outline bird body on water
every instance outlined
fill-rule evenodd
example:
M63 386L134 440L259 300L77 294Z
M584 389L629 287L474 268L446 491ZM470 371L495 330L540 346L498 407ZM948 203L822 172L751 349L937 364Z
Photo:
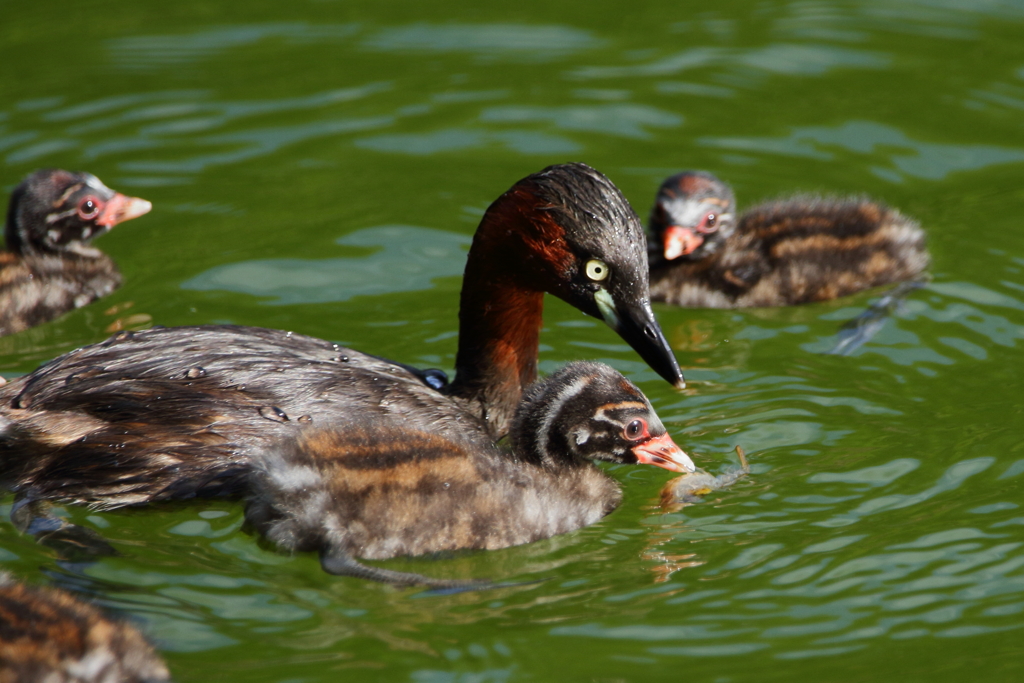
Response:
M259 453L246 514L248 521L283 549L319 552L324 570L399 584L460 585L363 565L354 558L379 559L466 549L495 549L532 542L593 524L615 509L621 501L621 488L590 461L602 460L630 464L651 464L680 473L696 469L687 455L675 445L643 393L617 371L600 363L577 362L532 385L518 408L510 435L510 449L495 445L481 429L467 429L449 439L410 425L401 431L369 423L325 431L313 427L287 442Z
M665 378L680 387L683 377L650 309L642 227L626 201L608 178L581 163L551 167L520 181L491 205L480 224L468 258L460 306L460 334L454 381L438 390L433 374L292 332L224 325L154 329L121 333L106 341L73 351L0 388L0 481L18 492L22 503L45 500L84 504L103 509L197 496L246 492L258 460L268 452L344 445L350 435L363 434L376 445L378 457L403 450L402 442L411 432L470 450L493 443L507 432L524 387L535 380L543 293L551 292L585 312L605 320Z
M736 216L734 194L727 184L707 172L685 172L666 179L659 189L649 223L649 242L651 299L687 307L726 308L781 306L833 299L878 286L921 278L929 263L924 234L919 225L896 210L867 199L801 196L765 203Z
M168 669L152 647L136 629L125 623L108 618L98 609L59 589L32 587L14 580L8 575L0 572L0 683L159 683L171 680Z
M5 227L5 251L0 251L0 336L12 334L54 319L69 311L83 306L116 290L121 284L121 275L112 259L91 245L91 241L121 222L143 215L152 208L148 201L116 193L91 174L47 169L34 172L15 188L11 196Z

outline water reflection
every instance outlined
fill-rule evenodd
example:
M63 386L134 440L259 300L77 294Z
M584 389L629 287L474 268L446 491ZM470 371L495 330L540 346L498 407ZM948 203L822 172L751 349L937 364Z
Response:
M179 67L205 59L232 48L248 46L270 39L283 39L292 44L304 44L313 42L342 40L353 36L360 28L355 24L334 25L293 22L226 26L219 28L213 28L189 34L173 35L142 35L111 40L107 42L112 58L119 68L127 70L151 70L159 68Z
M896 149L886 155L895 169L878 166L871 167L876 176L894 182L902 182L905 176L935 180L941 180L953 172L986 168L990 166L1024 161L1024 149L1020 148L982 145L934 143L915 140L894 127L868 121L850 121L837 127L815 126L793 128L787 137L706 137L699 140L701 145L734 151L754 152L802 157L819 160L833 160L836 155L829 148L838 147L854 154L877 159L883 150Z
M872 51L817 44L790 44L780 43L746 50L714 47L697 47L644 64L632 66L584 67L573 72L573 76L580 79L626 78L673 76L685 71L720 65L730 72L740 69L754 69L774 74L793 76L820 76L835 68L881 69L887 66L889 61L885 55Z
M196 174L215 166L226 165L266 156L305 141L387 127L396 121L392 115L363 117L339 116L307 121L297 118L287 125L244 128L239 125L243 120L279 114L343 110L349 103L385 92L392 86L385 82L371 82L359 86L322 91L308 95L261 101L215 100L205 91L168 91L142 95L114 96L61 107L42 113L43 122L66 124L63 133L39 141L37 131L8 132L0 127L0 150L9 149L6 159L8 164L42 163L58 154L66 156L73 150L83 162L94 162L107 156L146 153L143 158L121 162L121 169L133 172L163 174ZM174 160L159 160L160 153L167 153Z
M263 259L217 266L183 283L183 289L232 291L270 298L264 302L275 305L345 301L352 297L429 289L435 278L462 274L466 251L471 241L470 236L413 226L391 225L359 230L335 241L344 247L380 248L368 256L316 260L298 259Z
M567 154L580 152L582 147L568 138L532 131L509 131L498 133L466 128L449 128L425 133L414 133L381 135L358 138L354 141L356 147L383 152L423 156L445 152L454 152L477 148L485 148L493 145L524 154Z
M677 641L680 655L715 656L726 650L771 647L779 659L829 654L836 644L857 644L877 638L963 637L1021 627L1013 617L1021 612L1023 544L1003 530L1016 505L1005 501L984 506L978 514L992 517L978 526L958 526L910 535L910 540L878 544L875 528L888 522L876 519L870 533L789 533L810 540L801 551L791 543L760 540L768 526L765 509L775 498L763 496L753 500L735 491L722 493L714 511L698 506L686 508L686 513L651 517L656 533L651 534L646 556L663 582L655 589L614 593L604 600L648 605L646 623L623 628L603 622L551 629L550 634L559 637L635 639L641 643ZM954 464L918 493L891 493L894 485L919 469L918 460L904 459L850 471L814 474L805 481L828 495L784 497L791 509L771 524L778 526L836 527L807 519L811 510L832 509L845 527L874 515L922 520L977 476L993 468L994 458L978 458ZM709 591L700 580L715 576L729 576L729 581ZM732 550L693 542L710 538L731 540ZM655 655L675 652L660 645L643 649ZM660 618L672 613L674 626L659 625ZM747 500L739 506L728 498ZM685 612L671 609L686 604Z
M480 117L483 122L512 123L547 122L562 130L586 131L631 138L649 138L652 134L645 128L674 128L682 124L683 117L643 105L619 104L561 107L544 107L512 106L494 107L483 110Z
M365 118L323 120L308 123L248 130L205 137L194 141L200 144L213 147L233 147L230 151L202 154L180 161L131 161L122 163L121 167L128 171L152 173L200 173L209 167L231 164L268 155L278 151L284 147L311 140L384 127L394 122L391 116Z
M926 299L919 293L902 307L874 338L851 355L856 356L871 353L883 355L896 365L919 366L923 364L952 365L965 359L980 361L988 359L990 344L1013 349L1024 336L1024 320L1018 313L1015 318L1012 313L1024 310L1024 303L1010 294L969 282L933 282L922 291L933 293ZM821 353L833 342L820 337L816 342L805 344L804 350ZM929 339L924 339L907 328L920 329L920 322L928 320L938 325L930 328ZM1014 291L1013 283L1002 283L1010 292Z
M488 59L511 56L532 61L544 61L579 51L600 47L604 42L587 31L573 27L518 24L420 24L384 29L361 42L365 47L377 50L452 53L469 52Z
M380 680L456 681L541 679L560 666L566 679L658 680L680 675L739 681L781 677L847 681L894 673L896 652L915 677L1013 675L1024 614L1024 515L1019 494L1024 468L1019 432L1024 262L1013 173L1024 160L1018 127L1024 89L1017 41L1024 5L1003 0L751 1L686 15L666 3L623 21L621 12L546 15L453 4L443 20L416 23L425 11L411 6L392 13L337 2L258 7L268 21L236 23L216 5L163 7L102 1L102 26L80 13L72 21L1 25L9 96L0 110L0 157L10 184L35 165L112 165L137 183L163 184L166 244L201 255L159 281L144 239L119 243L131 309L91 308L2 342L3 367L23 371L145 314L158 324L213 323L249 296L274 306L246 308L249 324L317 330L323 313L298 304L347 300L343 308L369 312L361 344L394 358L426 344L447 367L454 351L452 323L384 327L398 320L421 320L422 292L462 270L468 237L420 227L384 225L346 235L335 258L228 261L254 232L281 228L254 210L236 220L265 180L307 193L310 212L335 212L343 193L314 191L326 167L359 174L356 226L407 220L390 209L408 202L423 225L448 225L452 206L425 215L427 205L478 206L489 190L550 162L579 157L624 182L645 178L644 202L659 179L681 165L730 164L737 182L765 194L818 186L877 192L878 178L893 202L920 215L930 232L936 276L851 357L824 356L840 323L857 315L879 292L797 309L750 311L657 310L692 384L677 395L606 330L549 300L540 368L550 371L570 358L602 358L642 384L675 438L712 472L729 471L737 443L751 452L753 475L670 514L656 505L667 476L633 467L607 468L626 490L622 507L597 525L544 542L498 551L390 561L388 567L449 576L546 581L484 593L433 597L325 575L312 554L282 555L243 532L241 503L190 501L177 508L98 513L68 508L71 519L104 535L121 553L88 567L68 567L2 521L0 551L6 569L35 579L69 580L113 609L143 620L168 653L177 680L335 680L342 669ZM21 36L44 35L76 53L36 50ZM371 319L379 298L392 296L393 319ZM94 32L110 37L92 52L77 47ZM233 293L206 298L195 290Z

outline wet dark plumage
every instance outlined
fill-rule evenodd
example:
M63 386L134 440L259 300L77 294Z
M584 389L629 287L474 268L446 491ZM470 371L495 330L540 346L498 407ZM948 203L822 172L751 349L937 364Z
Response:
M348 422L353 415L365 420L419 425L445 436L482 423L403 366L311 337L270 329L227 326L206 326L124 332L105 342L75 351L0 389L0 416L7 419L0 437L0 472L26 496L107 508L202 495L232 494L241 491L252 453L268 444L295 437L304 424L326 429Z
M870 200L803 196L766 203L750 209L737 219L732 189L709 173L689 172L668 178L660 188L650 219L649 248L652 299L682 306L721 308L779 306L828 300L878 286L921 278L929 263L924 234L919 225L896 210ZM686 235L675 246L674 258L667 258L666 251L672 251L670 232L674 226Z
M104 508L240 491L255 454L311 425L321 430L372 425L383 430L384 451L392 440L386 434L416 430L448 440L470 430L482 444L505 434L523 388L535 378L543 292L552 292L593 316L603 315L594 297L599 293L615 303L618 332L670 381L682 381L677 365L649 307L642 228L622 196L606 177L580 163L552 167L519 182L490 206L473 241L463 286L455 380L438 391L433 374L291 332L234 326L183 327L123 333L107 341L73 351L0 388L0 481L30 500L49 499ZM585 265L599 258L611 272L599 283L587 278Z
M150 209L149 202L115 193L91 174L49 169L35 172L15 188L10 201L5 227L6 251L0 252L0 336L14 333L46 322L108 294L121 286L121 275L110 258L90 245L92 239L108 231L119 222L141 215Z
M154 683L171 680L167 667L139 632L130 625L108 618L97 609L60 590L27 586L0 572L0 683Z

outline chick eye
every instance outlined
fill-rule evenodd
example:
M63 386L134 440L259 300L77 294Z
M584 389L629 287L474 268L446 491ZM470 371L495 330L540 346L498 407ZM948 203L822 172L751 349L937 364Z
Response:
M80 217L86 220L90 220L96 217L99 213L101 209L100 203L94 197L87 197L80 202L77 210Z
M594 281L602 281L607 278L609 271L608 266L602 261L594 258L586 263L585 271L588 278Z
M717 230L717 224L718 216L713 213L708 213L705 217L700 227L700 232L710 233Z
M636 440L642 437L647 432L645 420L639 419L635 419L625 426L623 433L626 439L631 440Z

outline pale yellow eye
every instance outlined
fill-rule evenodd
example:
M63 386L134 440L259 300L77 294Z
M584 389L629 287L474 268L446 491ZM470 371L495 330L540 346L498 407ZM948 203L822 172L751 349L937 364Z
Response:
M594 281L601 281L607 278L609 273L609 267L601 260L594 259L587 262L585 270L587 277Z

